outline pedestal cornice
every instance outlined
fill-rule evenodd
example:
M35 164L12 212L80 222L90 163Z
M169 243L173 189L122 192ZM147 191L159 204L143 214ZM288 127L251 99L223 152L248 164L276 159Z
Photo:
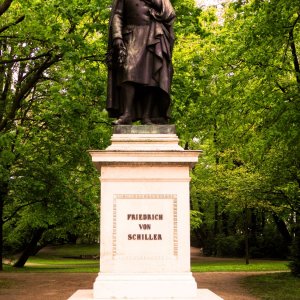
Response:
M117 165L132 164L149 164L153 165L170 164L175 164L180 165L184 164L193 167L198 161L199 154L201 154L201 151L142 151L107 151L109 150L99 151L95 150L89 152L92 157L92 161L99 171L101 166L108 165L112 165L119 164Z
M198 162L198 158L202 151L195 151L185 150L180 146L178 144L179 140L175 132L175 125L160 125L138 126L123 125L114 127L114 133L111 140L111 145L105 150L93 150L89 151L93 162L99 171L102 165L112 165L116 164L120 165L129 164L149 164L153 165L170 164L184 164L192 167Z

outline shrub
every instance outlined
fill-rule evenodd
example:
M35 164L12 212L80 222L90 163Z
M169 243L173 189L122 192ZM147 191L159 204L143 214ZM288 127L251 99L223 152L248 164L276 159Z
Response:
M215 240L216 240L215 247L216 245L216 254L217 256L230 257L238 257L243 255L244 250L244 246L243 237L238 235L225 236L223 235L218 235Z

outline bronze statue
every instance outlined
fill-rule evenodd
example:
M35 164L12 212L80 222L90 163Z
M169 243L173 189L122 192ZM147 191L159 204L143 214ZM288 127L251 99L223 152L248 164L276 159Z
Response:
M168 120L168 114L170 103L170 90L173 71L171 60L174 42L173 23L175 16L175 12L169 0L114 0L111 15L109 27L108 63L108 87L107 108L110 117L118 119L113 124L118 125L130 124L134 121L141 120L142 124L165 124Z

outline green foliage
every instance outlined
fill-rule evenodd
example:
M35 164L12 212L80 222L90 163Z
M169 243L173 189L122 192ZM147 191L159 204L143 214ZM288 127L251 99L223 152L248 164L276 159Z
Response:
M225 257L238 257L243 255L243 237L237 236L231 236L217 235L215 239L216 256Z
M80 1L76 0L63 3L54 0L45 2L41 1L13 1L11 6L0 19L0 84L1 88L0 109L0 199L3 207L4 237L4 249L9 252L22 250L27 246L37 230L44 230L43 235L36 246L37 250L50 242L73 239L79 237L93 242L98 237L99 223L99 196L97 175L91 163L87 150L94 148L103 149L108 145L111 130L107 122L107 115L104 110L106 71L103 61L106 48L106 35L110 1Z
M204 154L193 173L192 190L192 209L203 212L203 223L196 233L202 244L212 246L208 241L214 241L216 236L224 236L225 240L219 241L220 246L233 235L243 236L253 255L276 255L266 247L268 237L264 234L266 226L272 226L274 230L283 236L275 240L280 243L281 255L286 255L295 225L295 216L300 214L300 156L299 115L300 90L299 49L300 45L299 26L299 3L291 0L252 1L234 1L226 6L222 20L217 21L212 17L214 10L201 11L191 10L191 16L197 11L197 16L184 34L180 35L180 28L174 55L175 72L174 77L174 109L173 114L181 140L182 145L187 149L204 149ZM209 253L216 254L218 243L214 242L214 249L207 249ZM275 214L282 222L272 222Z
M202 223L201 217L202 219L202 215L199 211L191 210L190 213L190 226L191 230L195 230L199 229Z

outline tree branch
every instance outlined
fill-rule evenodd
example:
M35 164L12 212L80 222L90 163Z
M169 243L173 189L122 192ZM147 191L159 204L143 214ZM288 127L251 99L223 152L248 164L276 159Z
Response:
M105 55L92 55L88 56L85 56L80 59L85 60L96 62L100 62L105 63L106 58Z
M300 91L300 67L298 58L297 53L296 46L294 38L294 29L296 25L300 19L300 13L298 13L298 16L289 32L289 39L291 51L293 58L294 67L296 74L296 79L299 86L298 87Z
M8 68L7 73L6 77L5 75L5 80L2 93L1 95L0 104L0 120L1 122L3 118L5 113L5 109L7 101L7 97L10 86L11 87L13 75L13 71L12 68Z
M12 3L13 0L5 0L4 2L0 4L0 16L6 12Z
M6 30L10 27L16 25L21 22L25 19L25 15L24 15L20 17L15 21L16 22L10 23L0 29L0 33L4 32Z
M21 103L24 98L31 90L34 86L40 79L44 71L46 70L55 63L59 61L62 57L60 55L56 55L51 59L49 58L42 63L38 68L36 72L26 79L25 83L24 84L20 89L18 93L15 96L10 110L6 117L1 121L0 126L0 132L4 130L10 121L14 120L17 110L21 107Z
M33 57L19 58L8 60L2 60L0 61L0 65L3 64L19 62L24 61L31 61L39 59L45 57L49 57L51 51L46 52L48 53L38 55Z
M20 206L16 209L15 210L11 215L6 218L3 219L3 224L7 222L13 218L17 213L19 211L24 208L33 204L39 203L44 201L42 200L37 200L39 201L34 201L24 204Z
M286 89L280 85L278 81L275 82L279 89L285 94L286 93Z

